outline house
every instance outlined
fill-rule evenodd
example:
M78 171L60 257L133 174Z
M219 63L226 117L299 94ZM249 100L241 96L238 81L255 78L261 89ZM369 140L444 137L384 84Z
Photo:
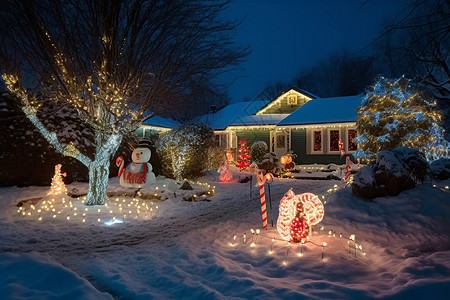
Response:
M292 151L296 155L295 162L299 164L317 163L321 164L336 163L340 164L345 162L345 157L341 158L338 141L342 139L346 154L354 153L357 149L357 145L353 140L356 135L356 120L357 114L356 110L361 104L361 95L355 96L328 98L320 98L300 89L289 88L272 101L262 101L242 102L229 105L215 113L204 116L200 121L209 125L214 129L216 146L229 150L237 155L239 140L246 139L249 148L255 141L263 141L267 143L270 152L274 152L278 158Z
M346 154L354 153L357 149L357 145L353 140L356 136L356 122L357 114L356 110L361 104L362 95L354 96L327 98L319 98L305 91L295 88L289 88L272 101L259 101L241 102L228 105L216 112L204 115L197 121L210 125L214 130L215 146L232 152L236 157L240 140L246 139L248 148L256 141L265 141L270 151L280 157L290 152L296 154L295 160L296 164L309 164L314 163L323 164L334 163L341 164L345 162L345 157L341 157L338 142L342 140ZM172 124L165 122L155 117L148 120L150 123L143 124L138 135L145 136L170 130Z

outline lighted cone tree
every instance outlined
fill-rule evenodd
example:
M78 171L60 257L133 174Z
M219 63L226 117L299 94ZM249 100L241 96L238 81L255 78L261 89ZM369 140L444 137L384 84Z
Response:
M425 154L428 160L434 160L449 155L449 142L445 140L441 123L442 116L436 106L435 101L416 89L411 81L403 77L397 80L388 79L382 77L371 90L369 90L363 99L363 105L358 108L357 128L360 135L353 140L359 143L359 148L354 156L358 158L373 159L380 150L391 150L401 146L405 146L418 149Z
M249 151L247 148L247 142L246 140L242 140L238 143L240 143L240 147L238 155L238 159L236 163L236 166L241 169L242 169L246 168L250 166L249 160L250 156L249 155Z
M36 126L51 145L64 155L76 158L89 169L89 188L86 201L87 205L105 204L110 162L117 150L124 136L135 131L145 119L144 112L158 110L164 97L178 93L186 93L190 84L210 79L243 61L248 51L234 46L228 32L234 29L235 23L217 21L218 16L226 7L227 1L207 2L198 0L124 1L89 0L71 1L21 1L7 0L2 11L0 53L2 76L9 90L16 95L28 119ZM36 115L43 101L68 104L75 108L82 119L93 128L95 139L95 153L82 153L73 142L63 143L59 141L56 133L48 130Z
M51 188L51 189L48 194L49 195L58 195L67 191L66 187L62 179L63 175L65 178L66 174L67 173L61 173L61 168L62 166L63 165L59 164L55 166L55 173L52 179Z

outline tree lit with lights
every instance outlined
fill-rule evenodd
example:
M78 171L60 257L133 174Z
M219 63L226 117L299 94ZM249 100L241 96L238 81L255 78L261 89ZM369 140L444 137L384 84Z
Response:
M417 148L425 154L428 160L434 160L449 155L449 143L444 137L444 131L441 125L442 116L436 106L435 102L420 91L414 88L412 81L403 77L396 80L381 78L363 99L363 104L358 110L357 126L359 134L354 140L359 143L360 147L355 154L357 158L373 159L380 150L391 150L401 146L406 146L412 148Z
M175 95L188 93L189 87L196 82L202 82L207 78L211 79L241 63L247 55L247 50L235 46L228 33L235 28L236 23L217 20L217 16L229 4L225 1L206 3L200 0L126 1L107 1L53 2L43 1L35 2L10 0L5 3L2 19L9 29L2 31L3 41L0 46L0 57L4 58L2 77L7 87L17 98L26 116L56 150L64 155L77 159L89 169L89 188L85 204L90 205L105 204L110 162L124 137L135 131L147 117L146 111L158 112L163 100ZM73 141L65 143L58 140L57 134L45 127L37 115L40 108L45 102L67 104L75 108L81 119L91 127L94 133L95 153L83 153Z

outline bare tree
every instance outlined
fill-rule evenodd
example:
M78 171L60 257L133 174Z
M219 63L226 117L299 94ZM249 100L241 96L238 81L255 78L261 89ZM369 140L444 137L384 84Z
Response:
M441 108L449 114L450 110L450 1L446 0L416 0L410 4L407 15L399 21L394 22L386 28L383 34L379 39L384 60L389 68L392 76L406 75L425 85L432 94L437 100ZM446 117L447 129L450 128L450 118Z
M3 64L2 76L9 90L18 96L25 114L55 148L64 155L76 158L89 169L89 188L86 205L105 204L110 160L115 153L124 135L135 130L143 120L144 110L156 111L167 93L184 93L188 89L187 83L212 78L245 60L248 51L233 45L230 33L237 25L230 21L219 21L219 15L228 6L228 1L174 0L39 0L0 0L2 7L0 28L2 43L0 51ZM94 131L96 149L92 159L87 153L81 153L73 143L64 144L58 140L57 135L46 128L36 115L42 100L68 103L75 108L84 121L91 125Z
M358 94L364 91L373 81L377 75L377 70L375 66L375 57L371 56L365 56L352 53L346 51L342 51L332 55L326 59L321 61L309 69L301 73L295 81L296 86L317 95L322 97L345 96Z

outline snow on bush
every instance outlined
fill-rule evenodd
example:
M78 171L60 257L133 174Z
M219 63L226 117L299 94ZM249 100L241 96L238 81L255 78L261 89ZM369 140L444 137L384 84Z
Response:
M259 163L261 162L265 154L268 153L268 148L267 144L263 141L256 141L251 147L251 157L252 161Z
M407 189L413 188L418 183L424 181L429 172L429 168L428 164L421 153L416 149L410 149L406 147L400 147L390 151L383 150L379 152L375 163L362 168L354 177L352 188L353 193L364 198L373 198L383 196L394 196Z
M213 142L213 129L203 124L191 124L187 125L182 125L174 129L163 134L156 143L156 148L161 158L163 172L166 176L180 180L184 178L190 178L198 176L204 171L207 165L207 159L208 151Z
M450 178L450 159L444 158L440 159L432 162L430 165L431 170L434 178L438 179L443 180Z

